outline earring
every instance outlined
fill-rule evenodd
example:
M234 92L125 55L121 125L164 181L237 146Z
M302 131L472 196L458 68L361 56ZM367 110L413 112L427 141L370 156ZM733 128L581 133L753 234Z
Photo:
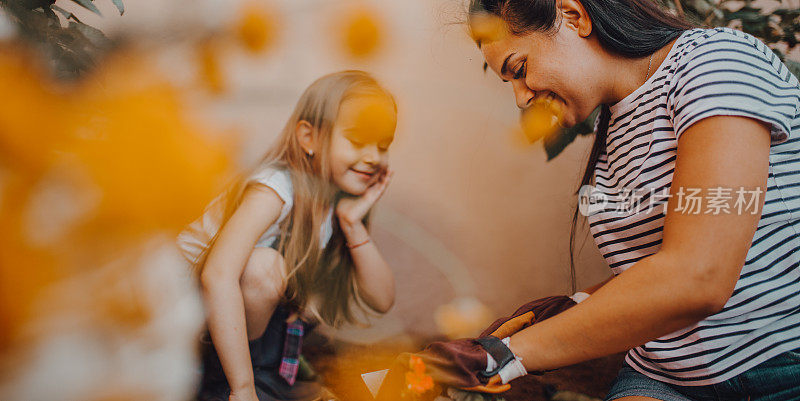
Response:
M311 157L313 157L314 153L313 150L309 150L308 152L308 156Z

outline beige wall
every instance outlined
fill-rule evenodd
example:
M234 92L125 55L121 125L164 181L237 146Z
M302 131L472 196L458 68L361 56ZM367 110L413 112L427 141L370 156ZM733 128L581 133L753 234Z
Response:
M382 51L368 62L357 62L339 55L329 29L341 8L360 2L287 0L273 2L283 15L280 42L266 55L251 56L232 48L224 61L231 90L216 99L191 88L190 99L207 118L222 126L237 126L244 135L241 158L245 164L255 160L280 129L302 89L319 75L344 68L362 68L374 73L397 95L400 111L397 138L390 157L397 176L377 211L375 237L397 273L398 297L395 309L380 324L389 334L403 329L427 335L435 332L432 314L437 305L451 301L456 294L450 282L472 281L474 295L497 313L509 313L520 303L542 296L568 293L568 237L575 190L591 139L581 138L553 161L547 162L540 144L530 147L517 146L510 135L518 117L510 87L492 74L483 74L481 55L466 35L463 26L451 24L464 16L461 2L448 0L362 1L380 11L388 37ZM85 18L105 30L134 37L155 50L162 67L176 83L190 89L195 70L191 44L197 34L225 26L235 14L235 2L128 0L126 15L118 18L106 0L97 1L106 18ZM588 286L610 274L590 239L578 260L579 286ZM395 220L400 216L410 229L424 229L428 250L404 241ZM442 273L444 263L462 273Z

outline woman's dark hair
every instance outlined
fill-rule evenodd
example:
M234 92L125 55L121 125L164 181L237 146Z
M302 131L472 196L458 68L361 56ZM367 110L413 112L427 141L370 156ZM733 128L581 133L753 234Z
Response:
M592 30L605 50L627 57L638 58L650 55L668 44L686 30L695 28L695 25L662 9L654 0L580 0L592 23ZM536 31L548 32L556 28L558 24L557 0L471 0L469 11L471 16L480 13L492 14L502 19L512 34L521 35ZM609 105L602 105L597 122L597 128L594 143L576 195L581 186L590 184L598 159L605 150L606 138L611 116ZM573 213L569 244L571 284L572 292L576 291L576 278L574 257L575 237L577 229L578 211L577 206Z

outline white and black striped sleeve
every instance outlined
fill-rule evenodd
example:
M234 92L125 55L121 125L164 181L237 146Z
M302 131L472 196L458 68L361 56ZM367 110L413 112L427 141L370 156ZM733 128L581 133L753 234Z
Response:
M771 139L773 146L788 140L792 120L797 112L799 94L797 82L773 52L762 43L741 32L718 31L683 54L688 59L676 69L673 78L675 82L667 96L668 111L672 117L677 138L693 124L705 118L718 115L743 116L762 121L771 125Z

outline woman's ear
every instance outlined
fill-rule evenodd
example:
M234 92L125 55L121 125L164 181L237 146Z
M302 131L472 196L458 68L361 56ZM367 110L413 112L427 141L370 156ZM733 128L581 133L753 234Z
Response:
M310 123L304 120L300 120L297 124L295 130L295 134L300 145L303 149L306 154L313 157L316 147L314 133L314 129Z
M588 37L592 31L592 22L582 4L579 0L560 0L560 4L559 8L561 12L563 20L563 24L568 27L572 28L577 32L580 37Z

